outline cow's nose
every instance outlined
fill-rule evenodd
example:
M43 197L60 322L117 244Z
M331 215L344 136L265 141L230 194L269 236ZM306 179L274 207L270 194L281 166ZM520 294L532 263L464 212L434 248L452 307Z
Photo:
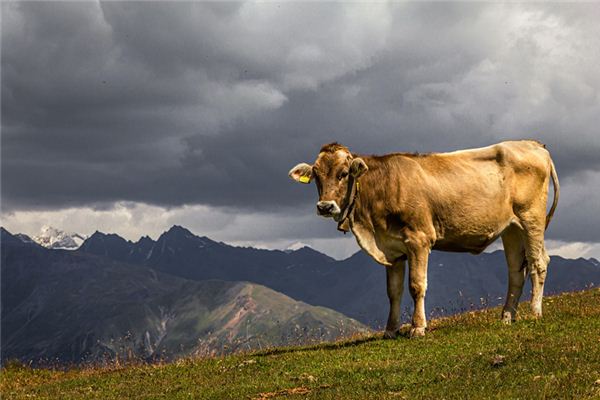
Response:
M334 207L334 205L330 202L325 201L321 201L317 203L317 209L319 213L323 214L327 214L331 213Z

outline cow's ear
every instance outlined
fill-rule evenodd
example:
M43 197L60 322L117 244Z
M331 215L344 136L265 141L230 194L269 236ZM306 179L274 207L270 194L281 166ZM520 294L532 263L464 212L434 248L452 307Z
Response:
M360 158L354 158L350 166L350 174L355 178L357 178L367 171L368 171L368 167L364 160Z
M298 182L308 184L312 179L312 166L308 164L304 163L300 163L291 169L288 174L290 178Z

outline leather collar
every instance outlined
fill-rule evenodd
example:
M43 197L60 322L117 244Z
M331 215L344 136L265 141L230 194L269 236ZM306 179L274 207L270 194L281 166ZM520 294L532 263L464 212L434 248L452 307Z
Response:
M338 223L337 229L345 234L350 230L350 223L353 222L353 218L357 194L359 193L359 183L357 179L353 177L349 177L349 183L348 181L349 188L346 195L346 205L340 214L342 215Z

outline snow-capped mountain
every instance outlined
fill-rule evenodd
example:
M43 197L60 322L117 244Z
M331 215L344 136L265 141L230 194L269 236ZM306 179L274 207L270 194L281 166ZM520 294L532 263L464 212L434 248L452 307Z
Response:
M296 251L302 248L306 247L310 247L308 244L298 241L296 242L295 242L286 247L283 251L287 253L292 253L290 252Z
M40 234L32 237L31 239L35 242L44 247L52 249L62 249L73 250L78 249L87 238L87 236L76 233L70 233L48 226L43 226L41 229Z

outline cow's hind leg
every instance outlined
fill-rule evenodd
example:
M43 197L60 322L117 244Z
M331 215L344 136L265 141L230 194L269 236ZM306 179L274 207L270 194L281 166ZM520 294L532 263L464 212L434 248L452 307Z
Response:
M525 252L523 242L523 237L519 229L514 226L509 226L502 235L502 239L508 268L508 288L505 305L504 305L501 318L504 323L509 324L515 320L520 296L521 296L527 271L525 257Z
M391 266L386 267L387 283L387 290L390 306L389 314L385 332L384 335L385 338L394 338L398 335L400 326L401 302L403 291L405 268L405 260L397 261Z
M534 317L542 317L542 306L543 290L547 272L547 267L550 259L546 251L544 243L545 215L538 212L534 216L530 216L523 221L524 230L524 239L525 253L532 286L532 295L531 306Z
M547 273L547 269L550 259L546 251L543 240L539 238L529 238L526 242L526 254L532 287L532 292L531 307L534 316L538 318L542 316L542 304L544 285Z

